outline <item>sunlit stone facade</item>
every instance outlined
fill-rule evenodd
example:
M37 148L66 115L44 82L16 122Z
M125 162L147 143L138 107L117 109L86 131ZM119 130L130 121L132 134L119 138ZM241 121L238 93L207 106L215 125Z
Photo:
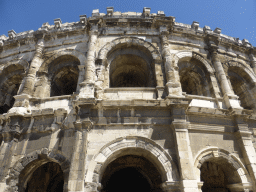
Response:
M0 192L9 191L30 192L39 191L102 192L125 191L149 191L156 192L183 191L187 192L210 191L256 191L256 155L255 151L256 121L256 49L246 39L241 40L222 34L219 28L212 30L209 26L199 27L199 22L194 22L190 25L175 22L175 17L165 16L164 12L150 13L150 8L144 8L142 13L130 12L123 13L114 11L113 7L108 7L106 14L94 9L91 17L80 16L80 22L64 23L59 19L54 19L54 25L44 24L36 31L28 31L16 34L14 30L8 31L8 38L4 35L0 36Z

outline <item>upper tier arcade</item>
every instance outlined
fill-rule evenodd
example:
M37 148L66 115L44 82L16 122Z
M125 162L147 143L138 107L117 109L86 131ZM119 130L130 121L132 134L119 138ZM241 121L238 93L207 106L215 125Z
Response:
M256 86L256 49L245 39L241 40L222 34L220 27L213 30L208 26L199 27L199 23L195 21L190 25L175 22L175 17L165 16L164 12L150 13L150 8L144 7L143 13L129 12L115 12L113 7L107 7L107 13L99 13L98 9L93 10L91 18L84 15L80 15L80 21L71 23L62 23L61 19L54 19L54 25L44 24L36 31L28 31L16 34L14 30L8 31L8 38L4 35L0 36L0 83L1 93L0 106L1 114L18 112L25 115L38 107L37 101L42 108L48 108L53 106L60 107L61 100L66 102L66 109L73 105L81 105L85 103L96 103L100 101L108 102L112 100L139 100L159 102L164 101L164 105L168 105L166 99L171 98L181 99L185 98L191 100L190 107L202 107L225 110L232 108L255 111ZM10 110L14 105L14 109Z

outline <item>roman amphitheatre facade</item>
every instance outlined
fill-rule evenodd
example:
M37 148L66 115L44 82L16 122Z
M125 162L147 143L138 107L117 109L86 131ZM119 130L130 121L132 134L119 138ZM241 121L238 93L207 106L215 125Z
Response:
M198 22L194 22L190 25L176 22L174 17L166 16L162 10L151 14L149 8L144 8L142 13L130 12L123 13L114 11L113 7L108 7L106 13L101 13L97 10L93 10L91 18L81 14L79 22L62 23L61 19L54 19L54 26L45 23L36 31L17 33L13 30L8 32L8 38L4 35L0 36L0 192L66 191L75 192L147 191L158 192L183 191L187 192L208 191L213 192L256 191L256 154L255 150L256 122L256 49L245 39L241 40L222 34L220 28L212 29L208 26L200 27Z

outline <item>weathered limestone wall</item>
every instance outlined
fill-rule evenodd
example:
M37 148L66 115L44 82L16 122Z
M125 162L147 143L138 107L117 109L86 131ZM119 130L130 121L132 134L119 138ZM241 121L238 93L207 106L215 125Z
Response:
M45 23L36 31L29 31L17 34L12 30L8 32L8 37L0 35L0 192L13 191L35 191L37 184L35 175L40 175L41 180L37 185L44 185L37 190L81 192L111 191L110 183L116 183L115 177L125 178L124 182L129 179L127 170L137 170L137 174L148 182L146 187L141 180L139 186L156 192L165 191L182 191L186 192L209 191L256 191L256 102L256 49L246 39L241 40L222 34L220 29L211 30L209 26L199 27L199 23L194 21L191 25L175 22L175 18L165 16L164 12L150 13L150 8L144 8L142 13L130 12L123 13L114 11L113 7L107 7L107 14L93 10L92 17L80 16L80 21L71 23L62 23L60 19L54 19L54 26ZM132 182L123 186L132 187ZM54 173L49 173L48 169L53 169Z

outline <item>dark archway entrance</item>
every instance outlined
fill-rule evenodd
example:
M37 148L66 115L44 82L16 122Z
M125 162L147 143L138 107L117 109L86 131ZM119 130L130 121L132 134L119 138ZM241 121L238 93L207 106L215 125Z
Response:
M155 166L151 162L145 158L140 156L130 155L126 155L118 158L109 164L105 170L102 178L101 183L103 187L101 192L113 192L122 191L126 192L130 191L137 192L162 192L160 185L162 182L161 176L159 172Z
M107 181L107 186L105 189L106 192L119 192L120 190L126 192L132 191L135 192L149 192L151 189L151 187L149 183L147 178L142 174L139 172L141 171L133 167L128 167L115 172L110 178L108 182Z
M59 192L63 191L64 177L63 173L59 164L58 163L50 162L41 166L34 171L27 183L27 185L25 191L26 192Z
M201 167L201 181L203 181L202 192L230 192L230 190L227 185L234 184L241 183L240 177L234 168L234 167L229 164L229 162L222 158L213 158L208 161L204 162Z

